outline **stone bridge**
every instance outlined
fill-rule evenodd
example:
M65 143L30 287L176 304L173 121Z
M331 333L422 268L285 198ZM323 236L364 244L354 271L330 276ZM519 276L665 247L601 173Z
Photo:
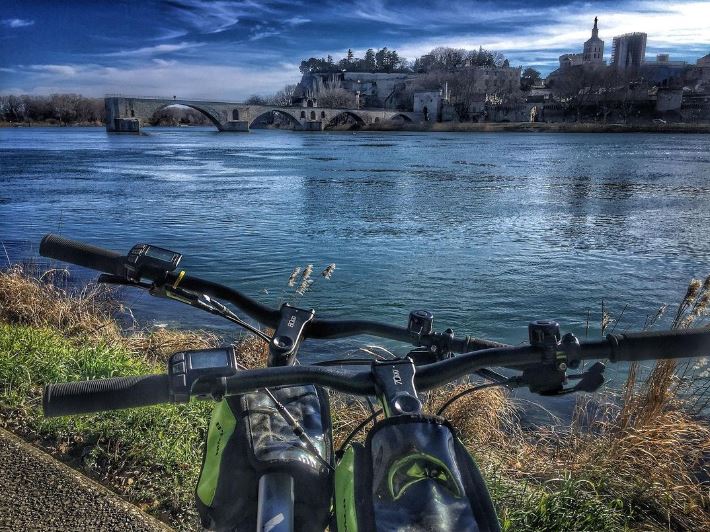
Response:
M257 120L273 112L278 113L292 123L296 129L310 131L320 131L335 124L347 116L359 124L364 125L390 120L398 120L410 122L422 119L414 113L386 110L340 109L305 106L301 107L292 106L287 107L252 105L242 103L151 97L107 96L105 100L106 118L106 128L108 132L127 132L138 133L141 127L146 124L155 113L169 106L180 105L194 109L206 116L219 131L232 131L247 132Z

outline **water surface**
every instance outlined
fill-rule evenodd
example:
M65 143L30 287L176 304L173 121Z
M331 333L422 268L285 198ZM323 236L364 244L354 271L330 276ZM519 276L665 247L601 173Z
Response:
M627 306L617 330L640 327L661 303L678 302L690 278L710 275L710 136L696 135L618 134L438 133L301 133L257 130L247 134L221 134L207 128L147 129L143 136L109 135L99 128L0 129L0 236L11 261L34 256L42 234L52 231L121 251L142 240L183 252L187 272L232 285L265 303L276 304L284 297L285 282L294 265L338 263L332 281L319 280L299 304L316 307L319 316L384 320L404 325L410 309L423 308L433 311L437 328L515 343L525 340L528 320L557 318L564 328L584 337L590 313L589 336L598 336L601 301L616 315ZM170 303L155 304L146 294L126 294L139 320L187 326L229 327L216 318ZM335 346L306 345L305 356L320 357L357 344L351 342Z

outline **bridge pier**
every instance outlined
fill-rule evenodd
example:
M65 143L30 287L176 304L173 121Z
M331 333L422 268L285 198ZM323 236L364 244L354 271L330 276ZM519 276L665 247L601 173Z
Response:
M230 120L222 124L220 131L231 132L249 132L249 122L246 120Z
M135 118L115 118L111 121L107 120L106 124L107 132L140 134L140 121Z
M302 131L324 131L324 122L317 120L313 121L302 121Z

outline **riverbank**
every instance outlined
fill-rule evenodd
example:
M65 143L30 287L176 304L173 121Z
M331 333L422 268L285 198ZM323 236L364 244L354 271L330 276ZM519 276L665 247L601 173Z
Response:
M485 122L481 123L465 122L405 123L394 124L387 122L381 122L364 126L360 129L366 131L396 131L400 130L422 132L482 132L486 133L497 132L564 133L700 133L705 134L710 133L710 123L700 124L668 123L664 124L612 124L590 123L533 123L529 122L511 123L503 123Z
M151 330L122 330L113 316L122 309L113 292L92 285L71 292L61 288L62 272L51 272L37 279L16 267L0 273L0 424L104 483L151 514L184 531L197 529L193 498L211 404L202 401L179 406L162 406L79 417L46 419L41 416L39 399L42 385L48 382L161 372L168 354L181 349L205 347L219 343L217 336L203 331ZM453 404L446 414L478 461L491 490L504 530L617 530L627 528L650 530L680 529L698 530L710 527L710 501L699 475L710 473L701 460L710 450L710 429L705 421L693 419L673 392L675 366L660 365L648 380L636 383L632 375L623 397L608 402L580 401L580 416L571 426L531 431L522 429L515 404L506 392L493 389L470 395ZM337 396L333 398L333 424L336 449L347 433L370 413L367 408L346 404ZM249 336L237 346L241 362L252 367L264 364L265 348ZM427 397L426 410L433 412L466 385L447 388ZM693 300L709 295L710 281L693 292Z
M49 120L45 121L15 122L6 122L0 121L0 128L11 128L52 127L105 127L104 122L87 122L61 123L56 120Z
M388 131L439 132L456 132L487 133L510 132L551 133L673 133L706 134L710 133L710 123L700 124L670 123L662 124L610 124L588 123L533 123L529 122L511 123L502 123L486 122L482 123L466 122L438 122L416 123L399 122L395 123L387 122L354 127L352 125L333 128L329 130ZM86 123L60 124L54 120L43 122L30 122L18 123L0 122L0 128L51 127L105 127L105 124L96 122ZM193 127L188 125L151 126L152 127ZM280 128L264 127L259 129L284 129Z

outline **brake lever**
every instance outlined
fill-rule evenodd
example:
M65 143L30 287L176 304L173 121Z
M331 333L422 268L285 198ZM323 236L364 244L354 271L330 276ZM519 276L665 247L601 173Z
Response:
M582 391L590 393L596 392L601 387L605 381L603 373L605 369L605 365L600 362L596 362L586 371L580 374L574 375L570 375L569 378L574 379L580 379L579 383L574 386L569 392L572 392Z
M150 290L153 285L148 283L141 282L110 274L102 274L97 278L97 283L114 285L135 287Z
M580 392L586 392L591 393L595 392L604 384L605 380L603 373L606 366L600 362L596 362L587 370L579 374L567 375L563 369L555 371L543 366L533 366L525 369L522 375L508 379L518 387L526 386L533 393L545 396L557 396ZM563 386L570 380L580 380L576 385L569 387Z

